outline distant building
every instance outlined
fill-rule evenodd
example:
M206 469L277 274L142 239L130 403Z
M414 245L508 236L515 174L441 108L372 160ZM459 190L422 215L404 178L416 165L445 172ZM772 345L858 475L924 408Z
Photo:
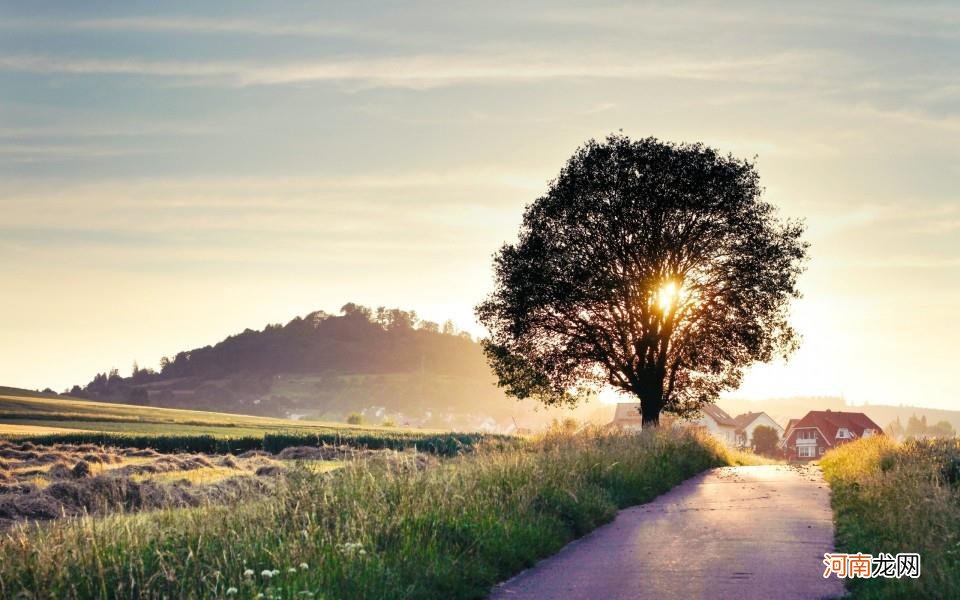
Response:
M759 426L765 426L773 429L776 431L778 439L782 439L784 432L784 428L764 412L747 412L734 418L737 427L736 436L736 445L742 448L746 448L752 446L753 434L754 430Z
M791 419L780 445L789 461L808 461L817 459L827 451L839 445L857 439L882 434L882 429L863 413L825 410L826 411L811 411L799 420Z
M640 407L640 403L617 403L613 421L609 425L615 427L632 430L638 430L642 428L642 422L641 415L639 411Z
M736 441L737 424L727 413L715 405L707 404L701 410L701 416L694 419L675 419L665 415L661 420L661 424L665 426L669 425L677 427L701 427L729 445L734 445ZM638 430L642 428L642 419L639 411L640 403L617 403L614 419L608 426L632 430Z
M688 421L689 425L702 427L719 439L732 446L736 444L737 424L731 416L714 404L706 404L701 409L701 417Z

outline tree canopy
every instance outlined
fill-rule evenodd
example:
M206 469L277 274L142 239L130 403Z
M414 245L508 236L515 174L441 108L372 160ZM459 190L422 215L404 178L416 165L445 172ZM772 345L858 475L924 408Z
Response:
M799 296L797 282L806 254L802 223L779 219L773 205L762 200L762 190L754 163L723 155L701 144L674 144L651 138L636 140L613 134L603 141L590 140L575 152L544 195L526 207L517 243L504 245L494 258L495 289L477 308L477 316L491 334L483 343L489 361L505 391L520 398L534 397L547 404L575 403L583 391L606 384L639 397L644 424L657 424L662 410L682 415L694 412L723 391L737 386L747 365L792 352L798 337L788 321L790 301Z
M751 444L753 451L758 454L771 455L775 454L777 450L777 446L780 440L777 430L772 427L762 425L758 425L754 430L752 435Z

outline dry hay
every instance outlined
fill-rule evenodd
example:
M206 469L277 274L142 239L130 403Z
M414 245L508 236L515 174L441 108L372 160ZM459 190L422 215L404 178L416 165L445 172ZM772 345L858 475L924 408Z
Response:
M230 468L235 469L240 469L241 465L233 455L227 454L219 459L217 462L218 466Z
M71 471L71 475L75 478L80 479L90 477L92 473L91 465L83 460L79 460Z
M329 460L338 457L343 455L337 448L329 446L296 446L283 449L276 455L278 459L287 460Z
M260 450L249 450L237 455L237 458L242 459L247 459L259 457L272 457L273 455L267 452Z
M259 477L275 477L281 475L286 472L286 468L278 464L274 464L270 465L266 465L259 467L254 474Z
M261 481L250 477L235 477L209 486L193 486L180 482L165 485L149 481L139 482L126 478L101 475L81 480L65 480L52 483L44 489L33 488L20 490L16 493L0 493L0 522L11 522L19 520L47 520L65 516L85 514L102 514L114 511L134 511L152 509L198 506L205 503L220 503L238 501L252 494L262 493L268 489Z
M131 511L237 501L273 488L279 478L290 471L281 461L322 461L360 459L368 466L379 466L396 472L426 469L438 463L437 458L422 453L385 450L360 450L344 446L298 446L285 449L275 455L260 451L249 451L238 455L162 454L150 449L113 448L84 444L60 444L44 447L28 443L16 444L0 440L0 527L23 520L46 520L87 513L102 514L118 510ZM211 467L234 469L238 474L213 483L194 484L184 478L171 481L152 480L151 475L178 472L185 473ZM38 474L50 484L34 481Z
M46 472L47 479L65 479L73 476L71 468L66 463L59 462L52 465Z
M140 449L126 448L121 451L122 456L135 457L159 457L163 455L152 449L148 448L144 449Z

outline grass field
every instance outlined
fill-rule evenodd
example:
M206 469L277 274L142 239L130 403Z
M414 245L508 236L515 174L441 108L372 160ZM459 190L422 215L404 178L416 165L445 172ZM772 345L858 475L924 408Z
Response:
M0 394L0 424L60 427L66 424L74 428L113 432L136 433L155 433L162 429L171 434L188 433L235 435L283 431L334 431L369 432L396 431L396 428L373 426L352 426L341 423L317 421L297 421L275 418L212 412L137 406L72 399L6 394ZM436 430L407 430L411 431L436 433Z
M567 542L612 519L619 507L645 502L699 471L738 460L713 439L692 432L665 431L630 434L589 431L576 434L552 433L518 448L478 450L428 467L400 461L353 461L331 473L316 475L308 469L291 469L273 494L244 504L67 519L39 528L24 527L12 530L0 542L0 597L12 597L23 591L36 598L230 597L317 598L482 598L491 586L561 548Z
M849 588L855 598L960 598L960 439L941 439L898 443L884 435L843 445L824 456L821 461L824 474L831 486L838 550L851 553L862 552L876 556L880 553L921 553L921 575L919 579L848 579Z
M508 443L507 438L477 434L453 434L436 430L370 426L353 426L341 423L293 420L210 412L136 406L43 396L14 395L8 392L0 395L0 435L42 444L67 443L88 443L157 449L162 452L241 452L253 449L262 449L275 452L287 446L328 444L397 449L414 447L442 454L453 454L483 438Z
M14 423L0 423L0 437L7 436L36 435L44 435L66 433L77 433L85 430L77 428L73 428L45 425L44 426Z

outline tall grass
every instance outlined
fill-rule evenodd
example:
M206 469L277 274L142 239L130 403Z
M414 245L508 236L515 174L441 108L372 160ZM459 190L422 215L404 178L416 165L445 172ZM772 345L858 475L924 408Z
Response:
M719 444L696 433L668 431L623 434L592 431L573 435L552 433L516 449L482 451L445 460L432 469L418 470L411 454L396 461L359 462L322 477L304 470L292 472L273 497L236 506L204 508L64 521L44 528L21 527L8 532L0 544L0 597L10 597L22 591L42 598L131 597L223 597L233 587L240 598L263 593L268 597L381 598L482 598L492 586L614 517L618 508L649 500L697 472L737 460Z
M921 553L921 577L917 579L848 579L847 583L854 596L862 598L960 598L960 440L950 439L912 441L899 444L884 435L844 445L823 456L821 464L825 477L831 486L838 548L842 551L876 554L884 552L892 554L914 552Z

